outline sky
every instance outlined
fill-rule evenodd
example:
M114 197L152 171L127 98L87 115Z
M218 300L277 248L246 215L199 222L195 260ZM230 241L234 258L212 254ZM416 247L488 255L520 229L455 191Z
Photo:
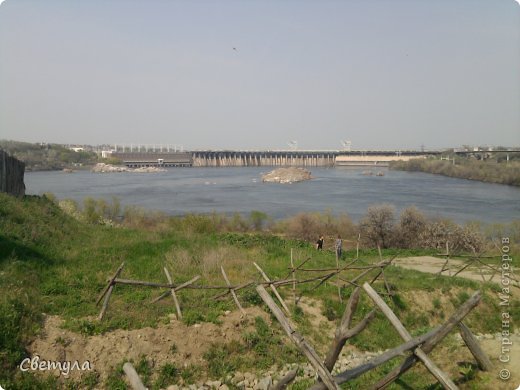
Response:
M201 1L131 0L45 1L5 0L0 6L0 139L71 144L170 144L189 149L288 149L290 141L296 141L298 149L342 149L342 140L350 140L354 149L432 149L464 145L520 145L520 6L515 0L395 0L291 1L287 0Z

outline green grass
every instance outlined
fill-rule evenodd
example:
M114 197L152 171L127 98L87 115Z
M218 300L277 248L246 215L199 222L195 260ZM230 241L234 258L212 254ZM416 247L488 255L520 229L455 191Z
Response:
M191 216L183 222L176 219L146 228L129 228L92 225L77 220L66 214L50 200L44 197L26 197L20 200L0 193L0 383L9 388L55 388L59 386L54 379L37 379L29 374L21 374L16 367L27 354L25 347L39 332L43 313L62 316L65 327L86 335L100 334L115 329L137 329L147 326L156 327L172 313L171 302L162 301L154 305L143 304L158 296L159 290L146 287L116 285L105 318L101 323L92 319L100 312L95 300L109 278L124 260L125 264L121 277L165 283L163 267L168 267L176 284L201 274L200 284L223 285L220 269L222 264L233 284L262 280L251 262L256 261L271 278L276 279L288 277L291 247L296 264L310 257L306 267L315 268L336 267L336 259L331 251L317 252L310 243L265 233L218 232L206 217ZM303 361L302 355L288 342L276 320L271 327L261 318L256 318L254 330L244 333L241 340L212 346L205 355L205 366L151 368L145 357L136 363L141 374L151 387L182 380L189 384L203 369L212 378L221 378L236 370L263 370L275 364ZM495 287L461 279L426 274L391 266L384 273L397 294L392 299L384 298L411 331L427 329L442 319L418 313L412 300L405 299L406 294L418 290L450 294L454 304L459 304L478 288L484 289L484 298L478 313L469 315L468 324L475 332L496 332L498 305L494 296ZM203 322L219 323L219 316L226 310L235 310L232 300L214 301L215 291L199 290L183 290L178 293L186 325ZM366 330L350 341L363 350L379 350L396 346L401 340L379 312ZM298 292L323 301L324 315L331 320L340 321L344 308L337 298L337 288L327 283L314 290L312 284L298 286ZM319 329L314 329L302 313L295 309L294 318L300 332L317 340L325 340ZM239 291L239 298L244 306L263 305L253 287ZM112 389L125 388L120 367L113 370L103 387ZM383 257L433 254L433 250L403 250L383 249ZM354 320L355 324L372 309L373 303L363 293ZM359 265L379 262L378 251L361 249ZM100 380L95 373L76 385L88 387ZM520 305L513 300L511 310L513 316L520 316ZM350 247L342 264L356 255ZM353 288L344 288L342 296L347 299ZM289 298L290 286L279 290ZM374 286L379 292L385 288L380 282ZM354 277L360 271L351 271L347 277ZM410 377L411 384L418 378Z

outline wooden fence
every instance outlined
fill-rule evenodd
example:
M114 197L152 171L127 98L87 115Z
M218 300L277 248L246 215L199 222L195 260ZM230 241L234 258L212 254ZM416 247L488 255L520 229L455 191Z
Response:
M291 252L291 261L287 277L279 280L271 279L258 264L253 263L263 281L259 282L252 281L236 285L232 284L222 266L221 271L225 285L215 286L196 285L201 276L196 276L190 280L180 284L175 284L167 268L163 268L168 283L159 283L136 280L123 279L119 277L124 267L122 263L108 282L98 298L97 303L104 299L99 317L100 321L106 312L110 297L116 284L122 284L163 288L168 289L151 302L156 302L170 295L174 302L178 319L183 318L177 294L181 289L205 289L226 290L213 298L218 299L230 294L242 315L246 315L237 295L237 291L253 286L261 298L271 311L289 338L300 350L317 373L317 380L310 390L338 389L340 385L376 368L392 359L406 355L405 360L395 369L369 388L381 390L397 379L417 362L422 363L444 389L455 390L459 388L432 360L428 355L454 328L458 328L463 340L475 359L479 368L485 371L492 370L492 363L480 347L477 340L470 330L462 321L481 301L481 293L477 291L443 324L424 334L414 337L403 325L396 315L380 296L394 294L384 275L384 269L391 264L393 259L383 260L382 255L378 263L366 266L357 265L358 257L342 267L315 269L302 267L308 262L308 258L295 267ZM336 330L333 341L325 358L321 359L313 347L298 331L290 320L291 312L288 305L279 293L278 288L282 286L292 286L293 305L297 305L301 297L296 295L296 285L314 283L307 291L311 291L334 278L341 298L341 288L348 286L355 287L346 305L342 319ZM335 364L346 342L364 330L369 323L374 320L377 309L382 312L403 340L403 343L381 354L358 366L333 376L332 372ZM375 307L353 327L352 322L363 290L373 302ZM275 384L269 390L281 390L295 379L296 371L290 371ZM130 365L125 370L134 389L143 389L142 384ZM341 274L348 270L362 271L350 280ZM296 273L306 274L317 272L318 276L297 279ZM381 280L383 289L378 293L372 286L376 280ZM266 289L268 287L281 306L281 309ZM376 276L369 277L373 270L377 272Z

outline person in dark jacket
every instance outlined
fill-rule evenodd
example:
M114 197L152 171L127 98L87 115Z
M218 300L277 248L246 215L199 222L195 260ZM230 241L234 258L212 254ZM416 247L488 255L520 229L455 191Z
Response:
M324 237L325 236L321 235L320 236L316 243L316 248L317 250L321 250L323 249Z

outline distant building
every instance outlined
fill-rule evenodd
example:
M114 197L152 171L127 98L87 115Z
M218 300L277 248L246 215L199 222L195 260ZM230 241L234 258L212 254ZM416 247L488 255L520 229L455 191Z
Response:
M80 147L71 147L70 150L72 150L76 152L84 151L84 148Z
M115 151L113 150L104 150L102 151L101 152L101 157L104 158L109 158L111 157L113 152Z

